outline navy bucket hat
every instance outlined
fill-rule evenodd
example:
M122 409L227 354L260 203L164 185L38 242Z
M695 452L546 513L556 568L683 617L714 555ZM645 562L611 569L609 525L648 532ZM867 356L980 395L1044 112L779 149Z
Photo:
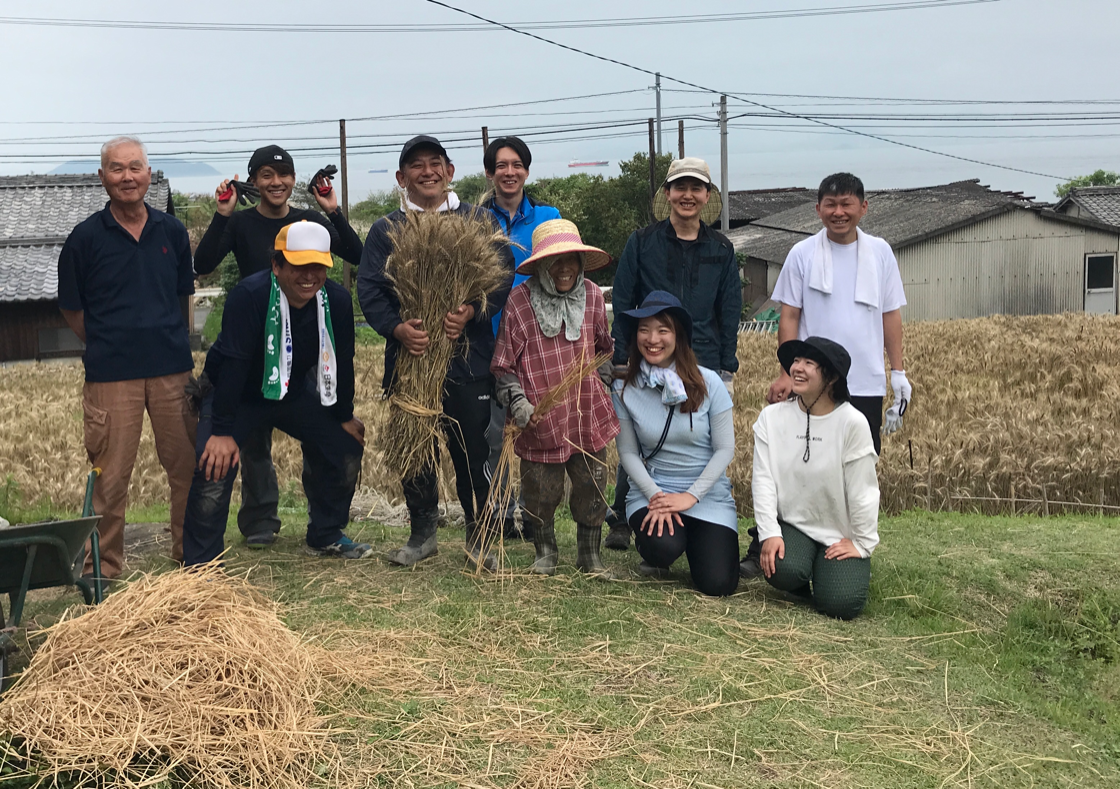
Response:
M637 321L643 318L654 316L662 312L669 312L683 325L687 343L691 346L693 329L691 316L676 297L665 291L652 291L646 297L638 308L621 312L620 314Z

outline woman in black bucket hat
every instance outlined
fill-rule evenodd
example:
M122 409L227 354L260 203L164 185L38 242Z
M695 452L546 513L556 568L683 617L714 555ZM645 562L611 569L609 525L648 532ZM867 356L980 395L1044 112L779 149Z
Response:
M756 523L762 544L760 564L770 585L811 600L822 613L848 620L858 615L866 603L870 578L870 556L878 541L877 527L879 492L876 474L877 456L866 419L850 402L846 379L852 361L844 347L823 337L784 342L778 349L778 359L793 381L793 398L764 408L754 426L755 443L752 488Z

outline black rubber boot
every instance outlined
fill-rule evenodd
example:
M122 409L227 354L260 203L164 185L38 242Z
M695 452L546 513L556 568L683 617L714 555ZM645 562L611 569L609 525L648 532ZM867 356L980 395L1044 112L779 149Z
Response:
M483 530L475 520L471 520L466 523L466 536L465 540L466 562L468 570L475 572L482 570L489 572L495 572L497 568L497 562L491 551L492 546L496 539L496 535L483 535Z
M577 524L577 559L576 566L579 571L589 574L602 580L615 580L615 576L603 564L600 557L600 545L602 537L602 525Z
M603 542L604 547L612 550L623 551L628 550L630 544L631 530L628 524L623 521L608 521L610 528L608 533Z
M422 560L438 553L437 532L439 517L438 509L434 508L429 510L423 510L414 514L410 517L411 525L411 534L406 544L400 548L390 550L386 555L386 559L392 564L402 566L411 566Z

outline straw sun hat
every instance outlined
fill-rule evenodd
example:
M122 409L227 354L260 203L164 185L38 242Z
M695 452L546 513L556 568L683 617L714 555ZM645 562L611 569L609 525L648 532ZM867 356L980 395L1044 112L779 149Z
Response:
M722 207L722 198L718 188L712 181L709 167L704 160L694 157L687 157L672 161L664 183L655 193L653 203L653 215L658 222L670 217L670 206L664 191L672 181L685 177L691 177L711 186L708 203L701 209L700 218L705 224L711 225L720 218Z
M532 238L532 255L517 268L517 273L523 275L532 275L536 273L541 261L571 252L582 253L585 273L605 267L611 262L611 255L600 249L586 245L581 240L577 226L570 221L562 219L545 221L535 229Z

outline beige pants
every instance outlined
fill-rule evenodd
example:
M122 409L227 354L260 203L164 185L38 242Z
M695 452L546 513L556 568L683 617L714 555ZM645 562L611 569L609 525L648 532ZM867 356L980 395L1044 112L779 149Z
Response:
M102 471L95 484L93 498L94 512L102 517L98 529L100 537L101 571L105 578L119 578L124 567L124 529L129 485L137 454L145 410L150 416L159 460L167 474L170 490L170 520L172 536L172 559L182 560L182 533L185 510L195 464L195 436L196 420L188 408L184 390L189 377L187 372L160 377L110 382L86 382L83 393L84 429L85 445L91 464ZM85 574L92 573L92 560L87 547Z

